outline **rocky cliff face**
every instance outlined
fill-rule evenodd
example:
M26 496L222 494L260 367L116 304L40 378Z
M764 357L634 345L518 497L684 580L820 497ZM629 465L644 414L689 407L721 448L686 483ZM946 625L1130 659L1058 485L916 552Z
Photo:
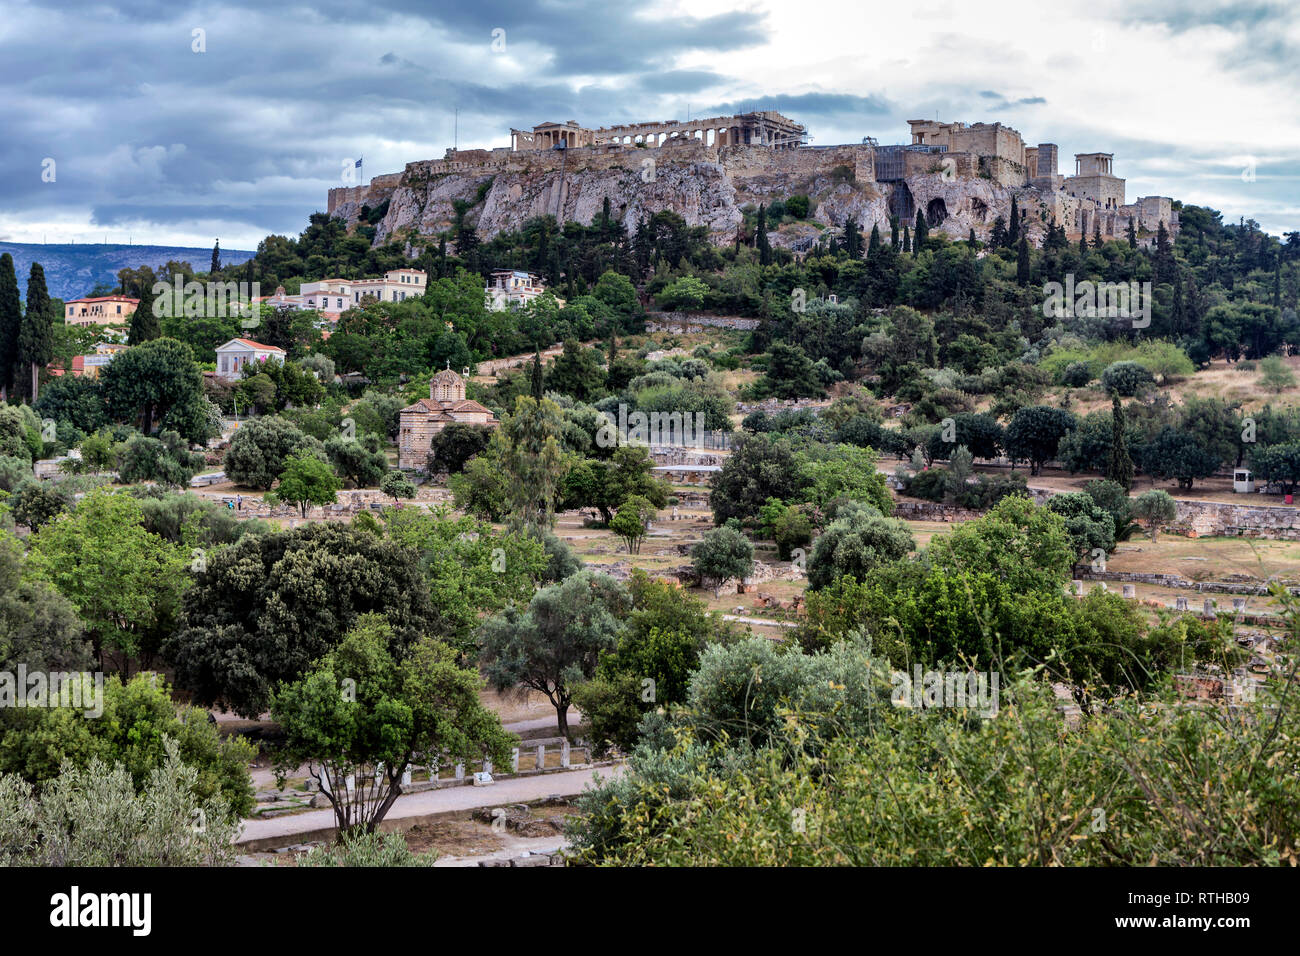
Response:
M542 215L589 224L600 214L604 200L632 234L642 218L669 209L691 225L705 227L716 244L731 244L742 221L742 208L802 193L812 197L812 224L798 224L772 236L774 244L807 250L825 229L838 231L850 217L867 233L875 224L887 236L891 211L911 226L918 208L937 221L930 226L955 238L965 238L972 228L983 239L999 216L1008 217L1012 194L1031 209L1036 195L1033 189L1012 189L984 179L947 179L939 173L915 175L896 183L875 183L870 147L847 146L827 149L773 150L757 147L706 147L698 143L657 149L573 150L563 157L556 152L500 155L486 153L482 163L410 163L405 172L339 198L333 214L355 222L362 206L389 202L387 214L377 227L376 241L436 235L452 226L457 200L472 204L469 216L483 239L521 227L528 219ZM1030 236L1037 240L1044 227L1030 214Z

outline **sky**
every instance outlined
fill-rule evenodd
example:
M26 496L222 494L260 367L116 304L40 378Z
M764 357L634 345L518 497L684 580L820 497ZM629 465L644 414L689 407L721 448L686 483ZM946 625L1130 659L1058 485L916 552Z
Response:
M1127 196L1164 195L1220 210L1229 222L1245 217L1278 234L1300 228L1300 5L1293 1L1073 0L968 3L963 0L770 0L741 4L724 0L476 0L383 0L273 4L243 0L192 4L163 0L134 3L3 1L0 46L0 240L20 242L126 242L252 249L268 233L296 235L362 157L364 178L400 170L407 162L441 157L447 148L507 146L509 128L573 119L586 126L719 115L755 108L777 109L808 127L812 145L908 142L907 119L1003 123L1019 130L1028 144L1055 142L1066 174L1075 152L1114 152L1114 173L1127 179Z

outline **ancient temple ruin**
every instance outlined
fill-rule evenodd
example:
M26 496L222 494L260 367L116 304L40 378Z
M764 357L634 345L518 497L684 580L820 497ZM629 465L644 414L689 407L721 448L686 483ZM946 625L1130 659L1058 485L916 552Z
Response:
M758 111L747 113L684 121L671 120L624 124L594 129L582 127L574 119L564 123L546 122L527 130L510 129L511 149L517 151L569 148L615 144L655 148L679 141L697 141L707 146L758 145L778 149L792 149L804 144L807 137L806 127L775 111Z

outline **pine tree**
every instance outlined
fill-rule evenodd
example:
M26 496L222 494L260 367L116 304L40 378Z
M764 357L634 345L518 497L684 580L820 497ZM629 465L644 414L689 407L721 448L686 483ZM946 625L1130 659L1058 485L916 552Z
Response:
M154 309L155 298L152 285L142 284L140 291L138 304L130 319L128 333L128 345L135 346L161 337L160 323Z
M1126 427L1124 412L1118 394L1112 391L1112 432L1110 453L1105 478L1121 485L1126 491L1131 487L1134 473L1134 466L1127 449L1125 433Z
M1138 245L1134 218L1130 217L1126 232L1128 242L1130 249L1136 249Z
M915 224L915 229L914 250L918 253L924 250L928 239L928 224L923 211L918 209L916 213Z
M1009 246L1015 246L1020 238L1021 232L1021 221L1018 209L1017 199L1013 195L1010 210L1010 220L1006 237L1006 244Z
M0 254L0 400L7 400L15 382L15 372L18 359L19 339L22 317L18 288L13 259L10 253Z
M531 393L534 400L541 401L544 395L544 383L542 361L540 351L540 347L537 347L535 353L531 376Z
M51 361L54 351L54 316L43 269L39 263L33 262L29 274L24 315L20 329L18 344L18 363L21 368L30 369L30 399L34 404L39 394L39 371Z
M219 244L219 239L214 244L211 257L210 274L211 278L216 278L219 274L221 270L221 262Z

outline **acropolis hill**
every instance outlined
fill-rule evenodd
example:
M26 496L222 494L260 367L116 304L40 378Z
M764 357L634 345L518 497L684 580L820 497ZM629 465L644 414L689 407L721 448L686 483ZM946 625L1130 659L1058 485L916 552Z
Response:
M451 226L457 199L475 204L469 218L484 239L544 214L588 224L600 213L605 198L632 234L642 218L671 209L692 225L707 227L714 243L731 244L743 219L741 208L803 193L811 197L815 224L839 228L851 216L865 232L877 225L887 237L891 214L910 225L921 208L930 226L954 238L987 237L998 217L1008 219L1013 196L1026 215L1028 237L1039 245L1053 218L1073 238L1098 231L1105 238L1122 237L1132 220L1143 242L1149 242L1161 222L1174 235L1179 221L1168 197L1145 197L1126 202L1125 180L1112 174L1112 153L1076 153L1074 175L1058 173L1056 144L1027 145L1019 131L1001 124L910 120L910 143L882 146L869 138L861 144L810 147L804 126L776 112L764 111L694 120L639 123L589 129L575 122L543 123L530 130L510 130L511 147L447 151L443 159L410 162L402 172L375 177L368 185L330 189L327 211L354 223L363 208L390 204L377 228L376 243L407 234L435 235ZM811 248L820 230L812 226L795 226L772 240L797 250ZM482 203L475 203L482 184L488 184Z

